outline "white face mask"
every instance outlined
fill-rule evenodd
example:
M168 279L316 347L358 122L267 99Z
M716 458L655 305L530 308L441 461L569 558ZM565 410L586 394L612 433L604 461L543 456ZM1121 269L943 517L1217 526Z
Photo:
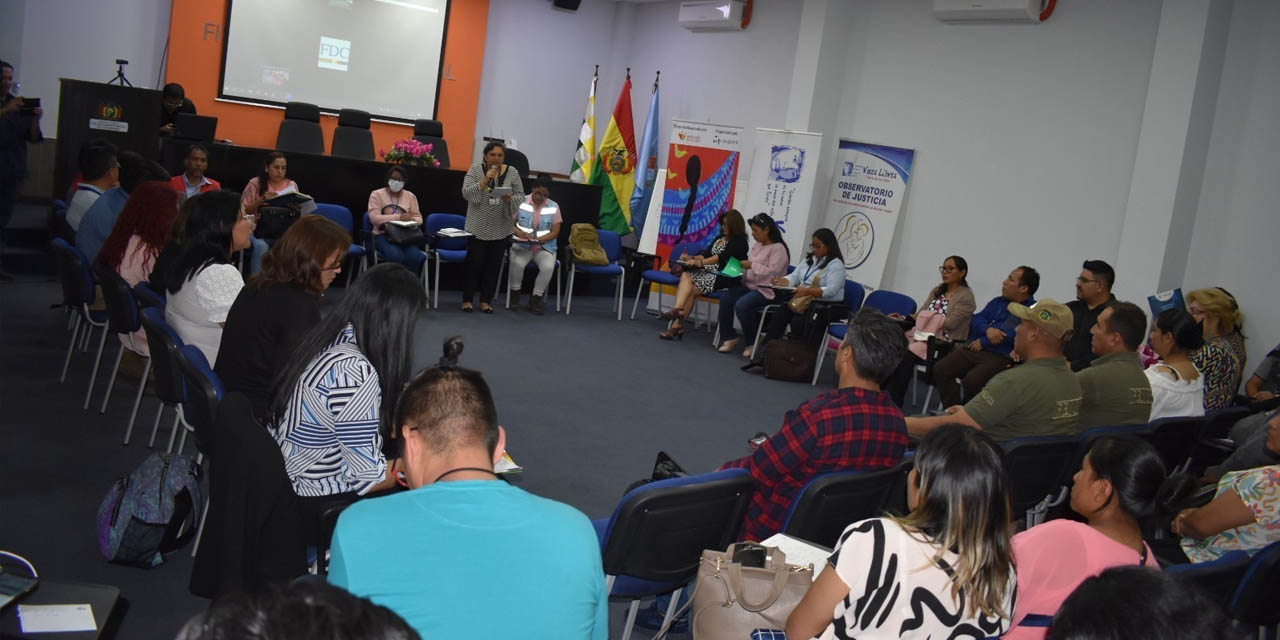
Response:
M404 188L405 182L401 180L393 180L388 180L388 187L391 192L396 193L400 192Z

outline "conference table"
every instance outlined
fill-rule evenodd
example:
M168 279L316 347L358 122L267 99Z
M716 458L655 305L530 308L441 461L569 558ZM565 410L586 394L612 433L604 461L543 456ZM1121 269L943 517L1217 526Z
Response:
M371 191L385 186L389 162L323 155L289 152L286 156L288 164L288 176L298 184L300 191L313 197L316 202L343 205L353 214L353 233L358 243L361 222ZM409 165L405 188L416 194L422 214L447 213L465 215L467 206L460 192L466 171L460 170ZM239 191L262 170L265 156L274 150L226 144L206 145L209 157L207 176L219 181L224 188ZM560 205L563 223L559 239L561 248L567 247L571 225L577 223L598 225L601 186L556 180L550 188L550 197ZM182 173L185 154L191 142L164 138L162 145L162 164L173 176ZM526 194L531 185L524 184Z

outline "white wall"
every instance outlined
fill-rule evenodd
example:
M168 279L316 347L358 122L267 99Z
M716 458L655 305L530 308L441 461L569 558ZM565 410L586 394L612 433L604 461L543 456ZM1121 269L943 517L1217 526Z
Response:
M567 173L572 160L593 65L601 64L596 103L597 144L603 135L620 92L626 68L631 67L633 116L637 145L642 135L654 73L661 70L661 123L660 154L665 152L670 119L674 117L754 127L783 127L790 79L801 13L791 0L757 0L749 28L739 32L693 33L677 25L678 0L639 4L586 0L576 12L557 11L546 0L491 0L476 136L500 132L517 139L519 148L530 157L532 168ZM537 87L530 87L527 80L533 70L543 70ZM751 160L749 151L744 154L740 171L744 176ZM523 41L527 46L510 46Z
M950 253L964 256L971 266L968 279L980 303L999 293L999 284L1012 268L1026 262L1042 273L1041 295L1064 301L1074 299L1074 280L1085 258L1102 258L1114 264L1134 160L1161 3L1157 0L1082 0L1060 3L1051 19L1042 25L946 25L932 17L928 3L890 0L863 0L848 34L851 40L845 94L840 107L840 134L857 140L916 148L915 164L882 286L920 299L939 279L936 268ZM1124 273L1118 274L1117 293L1121 296L1139 294L1124 290Z
M1243 307L1249 354L1246 379L1264 355L1280 341L1280 311L1275 280L1280 271L1280 180L1276 180L1276 169L1280 164L1280 43L1280 5L1272 0L1236 0L1197 216L1188 257L1184 290L1219 285L1233 292Z
M26 4L25 0L0 0L0 16L4 16L0 23L0 59L12 64L19 72L22 67L21 63L23 36L22 30ZM20 75L16 80L21 81ZM14 95L21 95L16 91Z
M22 67L19 71L24 95L41 97L45 114L42 119L42 129L47 137L56 137L57 110L59 98L59 77L105 82L115 75L117 57L130 60L124 72L135 87L156 88L169 22L171 0L114 0L110 2L86 2L82 0L26 0L23 20Z
M583 2L577 12L555 10L547 0L490 0L484 59L476 121L476 138L485 136L515 138L518 148L529 157L531 168L567 173L573 156L594 65L601 64L601 95L597 96L596 119L602 134L622 80L612 81L608 57L615 13L615 3L598 0ZM611 93L604 93L605 87L612 87Z

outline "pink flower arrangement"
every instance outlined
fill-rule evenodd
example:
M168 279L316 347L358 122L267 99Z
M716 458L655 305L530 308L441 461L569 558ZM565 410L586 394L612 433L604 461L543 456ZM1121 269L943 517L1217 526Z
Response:
M383 156L384 162L425 166L440 167L441 163L433 156L433 144L423 142L410 138L395 141L390 151L380 150L379 155Z

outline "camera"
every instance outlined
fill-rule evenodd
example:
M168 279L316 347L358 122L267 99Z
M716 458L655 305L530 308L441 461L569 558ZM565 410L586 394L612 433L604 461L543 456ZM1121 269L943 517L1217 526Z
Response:
M127 59L116 59L115 62L118 65L126 65L129 63Z

